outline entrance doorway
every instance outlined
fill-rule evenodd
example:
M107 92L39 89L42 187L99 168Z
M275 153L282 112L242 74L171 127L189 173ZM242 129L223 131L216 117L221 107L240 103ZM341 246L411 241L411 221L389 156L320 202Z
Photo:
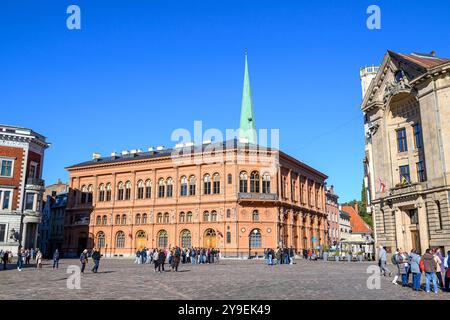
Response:
M146 248L146 233L143 231L138 231L136 235L136 249L138 250L142 250L145 246Z
M418 230L412 230L411 233L411 238L412 248L416 249L417 250L419 254L423 254L421 252L421 248L419 232Z
M216 232L212 229L208 229L205 231L204 238L204 247L207 248L215 248L216 246Z

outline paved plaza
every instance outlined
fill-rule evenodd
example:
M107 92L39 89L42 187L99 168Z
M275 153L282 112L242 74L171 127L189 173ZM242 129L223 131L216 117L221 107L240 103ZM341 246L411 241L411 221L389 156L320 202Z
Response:
M218 264L202 265L181 264L178 272L153 273L153 265L147 264L142 265L134 264L132 259L101 259L99 274L94 274L86 267L86 273L81 276L81 290L67 288L67 266L80 264L78 259L65 259L60 261L59 270L52 270L51 261L44 261L43 269L39 270L32 267L23 268L20 272L11 265L10 270L0 271L0 300L11 299L162 299L246 299L308 299L312 300L327 299L443 299L450 300L450 293L440 292L437 296L394 285L389 278L382 277L380 289L369 290L366 285L368 276L367 268L375 263L363 262L331 262L298 260L295 265L266 266L262 260L221 260ZM89 266L93 267L90 260Z

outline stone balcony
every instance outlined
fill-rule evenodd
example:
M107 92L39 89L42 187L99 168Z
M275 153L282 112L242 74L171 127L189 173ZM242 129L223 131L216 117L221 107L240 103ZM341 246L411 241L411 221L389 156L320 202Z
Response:
M35 178L27 178L26 181L26 189L29 190L44 191L45 189L45 182L43 179Z
M249 201L274 201L278 200L278 195L274 193L270 193L266 194L262 193L238 193L238 200L244 201L248 200Z
M418 183L414 183L412 184L398 185L390 189L390 196L396 196L408 194L422 191L424 189L423 188L422 184Z

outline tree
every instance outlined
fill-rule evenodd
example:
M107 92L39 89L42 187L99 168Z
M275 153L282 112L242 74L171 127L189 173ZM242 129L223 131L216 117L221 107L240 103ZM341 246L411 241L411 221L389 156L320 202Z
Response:
M354 207L356 203L357 205L358 203L358 213L365 222L372 227L373 225L372 216L367 213L367 191L363 180L361 192L361 199L360 201L356 199L352 200L352 201L342 204L346 206L350 206Z

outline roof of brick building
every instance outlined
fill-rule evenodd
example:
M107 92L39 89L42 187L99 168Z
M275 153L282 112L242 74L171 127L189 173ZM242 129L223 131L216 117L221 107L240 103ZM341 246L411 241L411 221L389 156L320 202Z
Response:
M364 221L355 209L354 207L350 206L344 206L343 205L342 210L350 215L350 222L352 229L352 233L370 233L373 231L372 230L368 224Z

